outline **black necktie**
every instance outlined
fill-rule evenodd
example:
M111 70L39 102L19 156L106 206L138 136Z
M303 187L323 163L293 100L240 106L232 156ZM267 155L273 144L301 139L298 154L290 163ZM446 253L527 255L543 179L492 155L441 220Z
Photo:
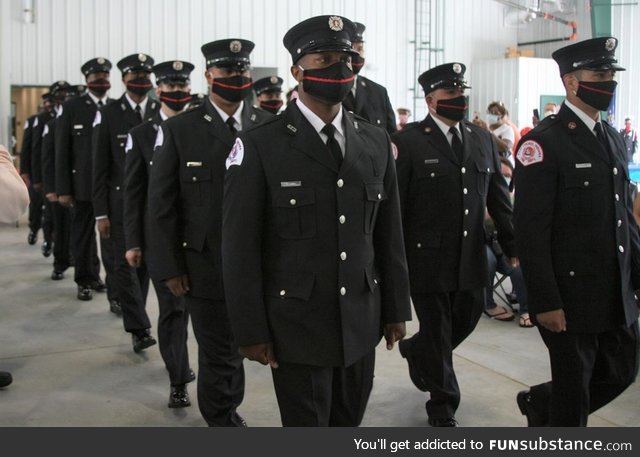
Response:
M453 152L455 156L458 160L461 165L463 161L463 148L462 143L459 137L459 131L454 127L450 127L449 131L452 135L452 140L451 147Z
M235 121L233 117L229 117L226 122L227 125L231 133L231 134L235 136L237 134L237 130L235 126Z
M342 151L338 142L335 138L335 127L331 124L326 124L321 131L321 132L325 134L328 138L326 145L330 151L339 169L341 167L343 160L343 156Z
M141 109L140 105L136 105L135 110L137 116L140 122L142 122L142 116Z
M598 121L595 125L594 130L596 132L596 136L603 147L609 156L611 154L611 150L607 139L605 134L601 123L599 122Z
M104 106L104 102L103 104L102 100L99 100L97 104L98 108L100 108Z

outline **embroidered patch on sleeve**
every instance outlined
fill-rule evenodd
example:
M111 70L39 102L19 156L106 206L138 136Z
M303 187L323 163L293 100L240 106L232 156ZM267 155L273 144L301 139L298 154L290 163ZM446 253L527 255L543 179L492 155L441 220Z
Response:
M228 170L230 167L235 165L240 166L242 163L244 155L244 146L242 140L238 137L226 161L226 169Z
M528 140L518 149L516 157L522 165L527 166L543 162L544 155L543 150L541 146L538 142L532 140Z

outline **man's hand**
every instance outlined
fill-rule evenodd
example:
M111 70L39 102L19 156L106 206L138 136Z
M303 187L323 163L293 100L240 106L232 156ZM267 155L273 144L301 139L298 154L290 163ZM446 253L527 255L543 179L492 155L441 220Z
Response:
M28 187L30 186L30 182L29 175L27 174L21 174L21 177L26 186Z
M242 346L238 348L241 355L253 361L256 361L264 365L269 365L272 369L277 369L279 365L275 357L273 347L273 343L263 343L249 346Z
M98 230L101 236L101 238L105 239L109 239L110 237L110 229L111 227L110 222L108 218L105 218L97 220Z
M395 342L399 341L406 336L406 326L404 321L400 323L396 323L386 324L384 328L384 335L386 342L386 346L388 350L393 350Z
M543 327L552 332L558 333L566 331L566 323L565 314L563 309L559 309L555 310L542 313L536 315L536 319Z
M58 195L58 200L61 205L65 207L72 207L74 203L74 198L70 195L60 195L59 197Z
M519 260L517 257L513 257L508 259L509 263L513 268L518 268L520 265Z
M169 289L172 294L177 297L184 296L189 290L189 279L187 274L171 278L165 281L165 284Z
M142 251L138 247L133 249L127 250L125 256L128 263L131 267L139 268L142 263Z
M56 202L58 199L56 194L54 193L47 193L45 196L48 201L52 203Z

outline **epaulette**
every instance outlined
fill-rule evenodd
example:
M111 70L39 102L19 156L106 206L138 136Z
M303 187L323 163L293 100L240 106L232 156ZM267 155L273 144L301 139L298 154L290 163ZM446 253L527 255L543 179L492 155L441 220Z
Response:
M561 120L557 114L553 114L546 117L538 124L539 125L526 134L528 135L530 134L541 133L559 122Z

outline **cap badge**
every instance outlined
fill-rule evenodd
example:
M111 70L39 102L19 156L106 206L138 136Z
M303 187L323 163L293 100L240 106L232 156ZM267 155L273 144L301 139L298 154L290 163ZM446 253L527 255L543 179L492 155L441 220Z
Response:
M452 68L453 72L457 74L460 74L462 71L462 67L459 63L455 63Z
M612 51L615 49L617 42L618 41L614 38L610 38L606 40L605 45L605 49L608 51Z
M105 59L103 58L98 58L97 61L98 64L103 65L105 64Z
M146 55L141 53L141 54L138 55L138 58L140 62L145 62L147 61L147 57Z
M276 76L272 76L270 79L270 83L273 84L277 84L278 82L278 78Z
M173 69L176 71L181 71L183 68L183 63L180 61L177 61L173 62Z
M343 30L343 21L341 17L337 16L331 16L329 19L329 28L333 31L337 32Z
M241 51L242 47L242 46L241 42L237 40L234 40L230 42L230 51L234 53L238 53Z

